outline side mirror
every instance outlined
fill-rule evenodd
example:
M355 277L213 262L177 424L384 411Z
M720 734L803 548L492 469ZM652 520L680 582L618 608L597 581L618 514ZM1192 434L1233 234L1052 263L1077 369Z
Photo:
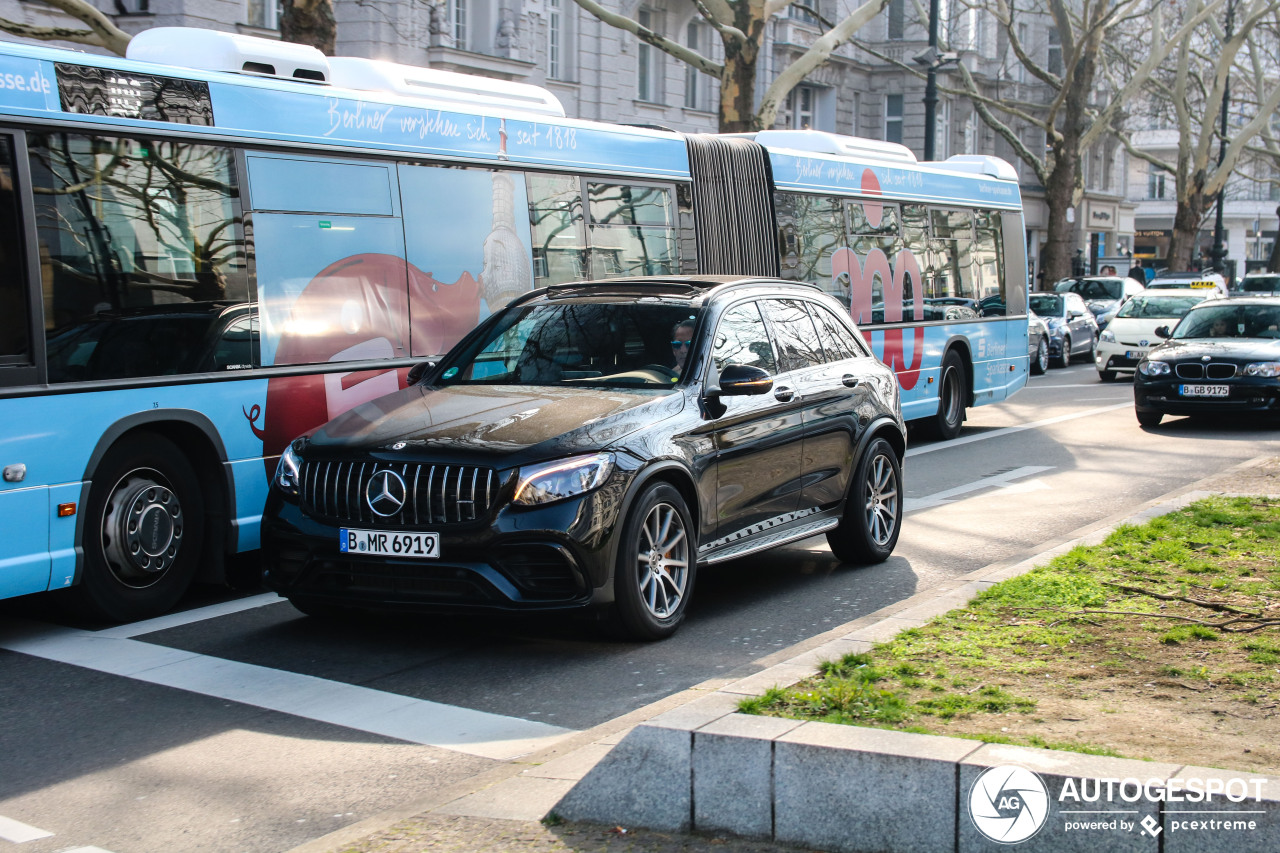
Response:
M741 396L766 394L773 388L773 381L769 374L761 368L738 364L728 364L719 373L718 390L719 396Z
M424 361L416 364L411 367L407 376L407 381L408 385L414 385L418 383L426 372L435 367L436 362L430 361Z
M1170 334L1170 328L1166 325L1161 325L1154 330L1155 337L1156 336L1163 339L1169 338Z
M1078 309L1070 309L1067 315L1071 318L1077 318L1083 316L1084 312Z

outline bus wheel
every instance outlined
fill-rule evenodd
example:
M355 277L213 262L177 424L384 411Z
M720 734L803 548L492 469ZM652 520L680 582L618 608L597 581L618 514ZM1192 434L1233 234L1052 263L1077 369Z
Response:
M114 621L131 621L164 613L178 601L195 575L201 555L204 535L204 506L198 479L189 461L172 442L156 434L139 434L123 439L106 454L94 475L85 522L83 570L79 585L67 591L73 606L82 613Z
M949 350L943 360L939 376L939 405L937 414L929 422L931 432L939 439L949 440L958 436L965 418L966 407L965 396L965 371L961 360L954 350Z

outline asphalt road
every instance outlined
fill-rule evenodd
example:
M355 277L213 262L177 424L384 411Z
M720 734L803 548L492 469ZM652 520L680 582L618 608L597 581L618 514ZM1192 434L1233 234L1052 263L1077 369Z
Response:
M6 602L0 614L0 852L281 851L415 799L572 733L607 721L695 685L758 671L761 658L941 582L991 563L1033 555L1087 525L1126 514L1145 502L1255 456L1280 453L1280 434L1263 425L1172 421L1143 431L1134 418L1130 383L1100 384L1091 366L1052 370L1006 403L974 409L960 438L947 444L914 440L905 464L908 517L895 555L883 565L859 568L838 564L819 539L703 570L687 623L672 640L648 645L608 641L588 624L554 619L367 619L337 624L308 619L268 594L201 589L173 617L119 628L61 622L32 598Z

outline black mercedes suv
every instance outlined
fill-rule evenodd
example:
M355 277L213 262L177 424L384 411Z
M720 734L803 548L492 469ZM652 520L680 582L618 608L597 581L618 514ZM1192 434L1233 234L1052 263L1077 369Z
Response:
M262 529L268 584L306 613L394 609L429 611L607 609L624 636L657 640L673 633L685 617L699 567L823 533L840 560L868 563L886 560L897 542L903 515L902 463L906 440L895 376L875 358L840 303L811 286L768 279L696 276L572 283L531 292L485 320L440 361L416 367L409 387L359 407L293 442L280 459Z

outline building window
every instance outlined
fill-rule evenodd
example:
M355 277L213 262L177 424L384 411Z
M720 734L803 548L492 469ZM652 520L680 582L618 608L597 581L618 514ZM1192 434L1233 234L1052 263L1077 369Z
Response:
M890 0L886 9L887 17L887 38L891 40L900 40L904 38L906 0Z
M951 101L947 99L940 99L937 105L935 149L935 156L937 160L944 160L951 155Z
M1152 164L1148 164L1148 178L1147 199L1164 199L1166 196L1166 172Z
M452 34L455 46L460 49L466 49L468 44L468 0L451 0L451 20Z
M963 132L963 154L978 154L978 113L975 111L969 113L965 120Z
M703 99L700 95L703 84L702 75L695 67L689 64L686 70L685 93L685 107L689 109L704 109ZM700 46L699 31L700 27L696 21L691 21L687 26L686 45L692 50L698 53Z
M788 6L788 17L814 26L821 26L819 18L810 9L814 9L821 13L820 3L815 0L806 0L805 4L809 8L802 8L794 3Z
M1057 76L1061 76L1063 72L1063 64L1062 49L1059 32L1055 27L1048 30L1048 45L1047 66L1050 73Z
M817 101L817 92L813 86L800 85L796 87L788 94L785 104L783 122L786 127L796 129L815 129L815 112Z
M1018 24L1017 29L1017 35L1018 41L1024 53L1027 46L1028 32L1028 28L1026 24ZM1025 64L1014 54L1014 60L1017 64L1016 69L1016 78L1019 83L1025 83L1027 71Z
M278 29L280 15L279 0L248 0L247 7L247 23L251 26L266 29ZM149 0L138 0L137 11L141 13L149 11Z
M884 141L901 144L903 136L903 95L899 94L885 95Z
M554 79L563 79L562 61L564 45L564 15L562 5L562 0L548 0L548 77Z
M657 50L649 44L641 41L638 48L637 61L637 99L644 101L657 102L659 98L658 77L658 63ZM642 8L638 13L637 22L643 27L650 30L654 29L654 17L652 11Z

